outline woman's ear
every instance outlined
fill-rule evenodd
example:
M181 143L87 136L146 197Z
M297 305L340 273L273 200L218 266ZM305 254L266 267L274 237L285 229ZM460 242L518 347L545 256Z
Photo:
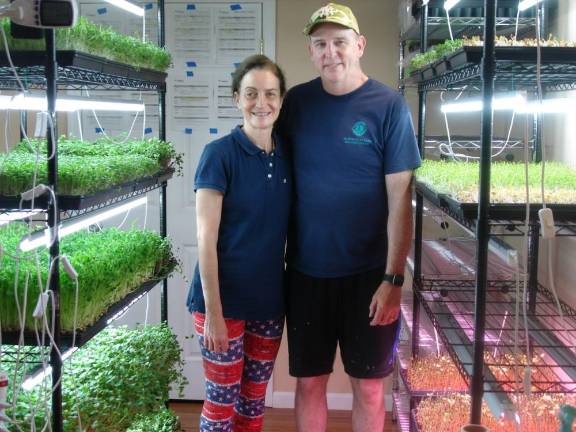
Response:
M234 92L233 95L233 100L235 104L238 108L240 108L239 105L239 96L238 92Z

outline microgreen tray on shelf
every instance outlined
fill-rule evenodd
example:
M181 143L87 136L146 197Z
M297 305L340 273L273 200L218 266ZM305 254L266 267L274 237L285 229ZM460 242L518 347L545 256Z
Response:
M140 291L150 289L173 270L177 264L172 254L170 242L155 232L135 229L124 231L114 228L108 228L98 232L77 232L60 239L60 253L65 255L78 274L78 309L75 327L81 332L97 324L103 324L99 320L104 316L108 317L116 311L113 306ZM49 253L45 247L29 252L20 252L19 244L29 234L26 224L15 222L0 228L0 240L6 253L1 257L0 276L0 316L3 332L20 330L22 321L26 332L34 332L34 322L32 315L40 290L39 281L46 286L49 263ZM62 333L71 334L74 327L74 308L76 293L76 284L61 267L60 286L60 303ZM33 258L38 252L39 268ZM17 296L14 291L16 280L18 289ZM21 320L18 311L23 315Z

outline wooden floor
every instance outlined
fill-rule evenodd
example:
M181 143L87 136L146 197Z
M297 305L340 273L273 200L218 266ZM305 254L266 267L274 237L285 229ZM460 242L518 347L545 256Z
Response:
M266 408L265 421L263 432L295 432L294 419L294 411L290 409ZM183 432L198 432L198 420L202 405L199 403L171 403L170 408L181 418ZM351 432L350 411L330 411L327 432ZM391 414L387 413L386 425L383 432L397 432L398 428L390 420Z

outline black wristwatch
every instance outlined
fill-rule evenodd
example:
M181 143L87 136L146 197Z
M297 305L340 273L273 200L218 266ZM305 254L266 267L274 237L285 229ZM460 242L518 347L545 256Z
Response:
M384 281L388 282L395 286L402 287L404 283L404 276L401 274L384 274L383 278L383 282Z

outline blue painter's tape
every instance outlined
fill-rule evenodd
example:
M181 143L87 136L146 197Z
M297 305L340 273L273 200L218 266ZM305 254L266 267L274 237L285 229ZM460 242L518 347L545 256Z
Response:
M187 4L187 5L186 9L190 11L191 10L196 10L196 8L195 4Z
M101 15L106 14L107 12L107 8L103 7L105 8L101 8L97 9L97 13Z
M186 64L187 67L196 67L197 65L198 64L194 61L187 61Z
M232 11L241 10L242 8L240 4L233 4L229 6Z
M144 132L145 134L149 134L153 132L153 129L149 127L147 128L145 128Z
M239 67L241 63L235 63L233 64L235 68L238 68Z
M185 128L184 130L185 134L192 134L192 128Z
M192 77L194 76L194 72L192 71L187 71L186 73L187 77Z
M210 128L209 131L210 134L216 134L218 133L218 129L216 128Z
M145 10L149 10L153 9L153 3L148 3L146 4L145 4L144 8Z
M104 131L104 129L99 127L98 127L96 128L95 129L95 133L103 133Z

